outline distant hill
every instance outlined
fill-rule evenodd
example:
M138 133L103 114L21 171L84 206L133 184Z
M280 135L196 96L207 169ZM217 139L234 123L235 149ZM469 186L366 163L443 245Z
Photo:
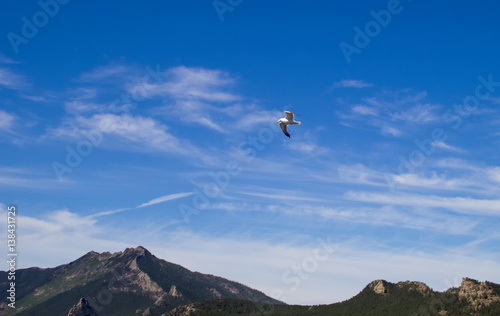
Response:
M376 280L369 284L356 296L343 302L327 305L308 306L259 304L252 302L228 299L222 299L198 302L178 307L162 316L217 316L244 315L289 316L300 315L321 316L325 315L340 316L426 316L430 315L451 316L473 315L490 316L500 316L500 285L489 282L479 282L475 280L464 278L460 287L450 289L445 292L434 292L425 283L405 281L395 284L382 280Z
M92 307L92 311L101 316L114 315L120 316L133 315L153 316L162 314L178 306L202 300L229 298L273 304L284 304L242 284L219 277L190 271L180 266L157 258L146 249L140 246L136 248L127 248L124 252L112 253L102 253L90 252L73 262L53 268L46 269L34 268L16 270L16 310L9 308L4 304L0 305L0 314L15 315L67 316L70 310L82 309L82 299ZM0 293L7 293L7 272L0 272Z
M190 271L181 266L157 258L146 249L140 246L115 253L102 253L90 252L73 262L53 268L46 269L34 268L16 270L16 310L8 308L4 302L0 303L0 315L35 316L125 316L129 315L144 316L201 316L262 315L266 316L297 315L380 316L426 316L430 315L451 316L471 315L488 316L500 316L500 285L490 282L481 282L464 277L460 287L452 288L445 292L436 292L423 283L406 281L394 284L383 280L376 280L367 285L359 294L348 300L336 304L309 306L287 305L245 285L219 277ZM7 272L0 272L0 292L7 293Z

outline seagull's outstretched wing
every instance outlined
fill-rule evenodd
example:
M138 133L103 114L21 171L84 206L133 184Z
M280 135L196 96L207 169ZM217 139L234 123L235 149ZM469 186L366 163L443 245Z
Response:
M294 117L294 114L293 113L288 111L284 111L286 115L286 119L292 121L293 121Z
M287 131L287 124L281 123L280 122L280 126L285 135L289 138L290 138L290 134Z

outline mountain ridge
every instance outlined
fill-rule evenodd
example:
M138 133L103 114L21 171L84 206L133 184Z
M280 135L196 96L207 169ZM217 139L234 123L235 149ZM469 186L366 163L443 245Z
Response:
M416 281L404 281L393 283L381 279L370 282L355 296L345 301L331 304L310 306L288 305L240 283L228 280L221 277L189 270L179 265L158 258L141 246L114 253L91 251L70 263L51 268L34 267L16 270L16 309L12 310L4 304L0 304L0 312L9 315L23 316L28 315L78 316L101 315L183 316L210 315L351 315L394 316L407 315L415 316L424 315L478 315L483 316L500 315L500 285L487 281L482 282L464 277L461 285L442 292L434 291L424 283ZM8 289L7 272L0 270L0 292Z
M424 283L416 281L405 281L393 283L381 279L372 281L359 293L353 297L341 302L323 305L279 305L259 304L228 299L196 302L178 307L161 316L203 316L207 315L230 316L234 315L303 316L321 316L325 315L344 316L426 316L430 315L447 316L496 316L500 315L500 285L488 281L482 282L468 278L463 278L462 283L458 288L451 288L442 292L434 291Z
M239 283L215 276L191 271L179 265L157 258L141 245L135 248L127 248L121 252L111 253L107 252L99 253L92 251L69 263L52 268L41 269L37 268L21 269L17 271L16 280L18 290L15 310L7 309L8 315L32 315L34 311L50 311L50 315L67 315L68 311L82 298L86 298L97 314L114 315L142 315L149 316L158 315L183 304L205 299L228 298L241 299L276 304L285 304L269 297L263 293ZM0 290L7 289L6 272L0 272Z

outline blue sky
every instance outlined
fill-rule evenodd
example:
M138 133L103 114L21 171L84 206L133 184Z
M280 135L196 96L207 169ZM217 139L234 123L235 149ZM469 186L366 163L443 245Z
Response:
M161 1L109 3L73 1L8 3L1 12L0 69L1 222L1 230L6 234L7 205L18 205L18 267L53 267L73 260L89 251L121 251L127 247L143 245L159 257L197 271L219 275L251 286L288 303L311 304L335 302L352 297L373 279L424 281L437 291L458 285L464 276L499 282L500 86L499 4L492 1L471 4L453 1L368 1L352 3L291 1L275 3L264 1ZM276 123L285 109L297 113L302 125L289 127L290 139L285 137Z

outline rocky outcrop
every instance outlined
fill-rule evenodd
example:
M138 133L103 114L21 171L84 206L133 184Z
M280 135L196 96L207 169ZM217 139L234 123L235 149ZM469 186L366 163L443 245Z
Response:
M71 308L69 312L68 311L68 316L97 316L96 312L94 310L90 305L86 298L81 298L79 302Z
M407 281L403 282L398 282L396 285L400 288L406 288L411 291L415 291L421 294L425 297L431 296L432 295L432 291L425 283L413 281Z
M495 302L500 301L500 297L494 290L490 282L479 282L476 280L468 278L463 278L461 285L458 292L459 299L465 299L469 304L473 306L477 309L483 306L487 306Z
M152 280L149 275L142 271L139 267L137 263L137 258L129 263L127 267L128 272L122 276L126 281L127 287L118 288L119 291L125 291L137 293L145 294L155 299L155 300L159 298L163 295L164 291L157 283Z
M387 292L387 282L384 280L375 280L369 284L369 287L377 294L386 294Z

